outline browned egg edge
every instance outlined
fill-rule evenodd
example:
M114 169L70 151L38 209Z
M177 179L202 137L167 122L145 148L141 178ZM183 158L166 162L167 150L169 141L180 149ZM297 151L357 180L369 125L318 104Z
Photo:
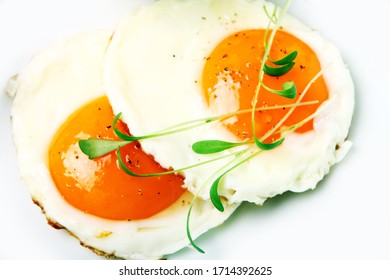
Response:
M90 250L96 254L96 255L104 257L107 259L116 259L120 260L124 259L115 255L115 253L107 253L101 250L88 245L81 241L79 239L75 234L65 227L53 219L47 216L47 215L44 208L40 203L40 202L33 198L32 199L33 203L38 206L41 210L42 213L45 217L48 224L52 227L57 230L64 230L69 233L69 235L79 240L80 245Z

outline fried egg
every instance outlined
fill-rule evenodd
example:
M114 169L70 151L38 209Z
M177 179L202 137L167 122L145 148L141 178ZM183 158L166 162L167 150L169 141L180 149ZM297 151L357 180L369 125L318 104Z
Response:
M141 141L144 150L155 158L163 167L177 169L184 178L184 186L193 193L209 200L209 187L226 171L219 183L219 195L225 197L229 204L247 201L262 205L266 199L288 191L300 192L315 188L317 184L329 171L331 166L343 158L351 146L347 138L354 107L354 87L349 71L336 47L318 33L288 14L282 19L281 27L277 30L270 54L270 60L277 61L293 51L298 52L294 67L286 74L280 77L265 76L263 82L270 88L281 89L284 82L294 81L298 93L295 99L284 98L262 88L260 92L255 115L256 136L270 142L286 135L284 142L275 149L258 153L258 148L251 144L214 154L205 155L194 152L191 148L193 144L203 140L217 140L238 143L253 138L251 115L237 114L218 122L212 122L181 132ZM275 6L265 1L231 0L213 0L191 1L161 0L141 8L123 18L116 30L104 61L103 86L116 113L123 112L122 116L134 135L150 135L179 124L251 108L255 91L258 84L261 61L264 54L265 33ZM290 110L292 105L294 111L283 124L284 131L266 136ZM241 150L253 147L246 153L251 157L234 167L242 159L238 155ZM301 102L313 101L317 104L294 107L301 94L305 94ZM285 134L288 128L301 123L305 118L309 120L298 129Z
M102 61L112 33L103 31L78 34L65 41L49 47L35 56L13 82L11 91L16 93L12 108L12 120L14 140L18 158L21 176L27 184L34 202L40 206L50 224L57 228L63 228L79 239L82 245L91 249L98 254L108 257L131 259L157 259L181 249L189 243L186 232L186 220L188 211L194 196L183 188L183 178L179 175L162 176L154 178L132 178L119 169L115 153L91 161L78 147L78 140L93 137L108 139L116 139L111 126L113 112L101 84ZM238 205L230 206L225 213L218 212L209 201L196 199L191 213L190 230L194 238L225 221ZM152 157L143 152L138 142L126 147L128 167L149 170L164 170ZM127 131L127 126L122 122L121 127Z

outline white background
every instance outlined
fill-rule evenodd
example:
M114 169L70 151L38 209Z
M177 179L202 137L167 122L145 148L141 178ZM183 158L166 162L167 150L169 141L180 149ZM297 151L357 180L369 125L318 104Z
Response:
M390 89L388 82L390 78L390 45L389 34L390 20L387 12L390 8L390 2L384 0L358 1L312 0L295 0L289 11L339 47L346 62L350 67L356 89L356 108L349 139L355 144L345 159L333 168L330 173L315 190L300 194L288 193L270 200L261 207L245 204L222 226L209 232L198 240L198 244L207 251L203 256L189 247L167 258L172 259L372 259L390 259L390 127L389 123ZM0 183L0 259L102 259L88 250L78 245L78 241L63 231L57 231L48 226L39 208L32 203L27 188L19 177L9 117L12 101L2 93L8 78L19 71L36 51L52 43L81 31L114 28L121 16L139 2L147 1L113 0L54 1L46 0L0 0Z

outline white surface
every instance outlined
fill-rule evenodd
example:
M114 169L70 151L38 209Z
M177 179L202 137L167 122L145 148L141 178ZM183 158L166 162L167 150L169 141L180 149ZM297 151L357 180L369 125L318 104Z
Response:
M289 12L315 29L319 30L325 37L339 46L346 62L350 66L356 89L356 110L349 138L355 143L345 160L333 167L330 174L320 184L316 190L300 194L286 194L268 201L262 208L247 204L240 207L228 222L199 239L198 244L207 252L203 256L189 247L168 258L175 259L379 259L390 259L390 185L388 177L390 150L386 140L390 137L388 109L390 102L390 91L387 86L390 73L388 69L390 42L386 36L390 20L386 12L390 7L390 2L383 0L373 0L369 3L365 2L326 0L294 0ZM20 70L37 50L80 31L115 27L121 15L141 1L117 0L50 1L46 0L0 0L0 88L2 92L8 78ZM63 231L57 231L48 226L39 208L32 203L26 185L19 179L9 115L12 100L0 94L0 223L0 259L101 259L88 250L78 245L78 241Z

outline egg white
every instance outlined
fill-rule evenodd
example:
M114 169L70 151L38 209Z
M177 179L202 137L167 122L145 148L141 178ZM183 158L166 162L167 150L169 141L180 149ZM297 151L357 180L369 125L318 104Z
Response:
M251 1L245 0L211 0L191 1L161 0L131 13L121 21L115 33L105 58L103 85L116 112L123 112L123 119L130 125L133 135L147 135L179 123L211 116L216 114L208 108L201 89L201 77L205 59L222 39L240 30L259 28L266 28L269 20L262 7L266 6L268 11L273 11L274 5L262 0ZM329 92L329 100L323 104L321 112L314 118L314 130L303 134L294 133L288 137L282 145L274 150L262 153L231 171L220 182L219 193L227 198L230 204L248 201L261 204L268 198L289 190L299 192L314 188L329 171L331 166L343 158L352 143L346 140L353 113L354 101L354 87L349 71L345 65L337 48L317 33L290 15L286 15L282 22L283 29L299 38L311 47L317 55L322 67L326 67L324 76ZM165 167L177 169L208 160L215 155L198 155L191 151L191 145L197 141L215 139L235 142L240 141L221 124L217 123L208 125L177 134L142 141L143 148ZM192 193L197 193L204 198L209 198L209 188L220 173L216 172L231 160L230 158L183 171L186 186ZM230 154L230 150L220 154Z
M186 233L186 219L189 205L194 196L187 191L173 204L163 211L147 219L132 221L113 221L86 214L68 204L58 191L51 177L48 165L48 151L53 137L59 128L73 112L88 102L105 94L101 82L102 63L104 54L113 32L101 32L81 33L64 42L59 43L42 51L33 58L26 67L13 82L9 90L16 93L12 108L12 118L13 132L21 176L28 186L33 200L40 206L51 224L64 228L80 240L81 244L102 255L127 259L157 259L181 249L189 243ZM232 206L224 213L217 212L210 202L198 199L195 203L191 217L191 231L194 239L211 228L220 224L233 212L237 205Z

